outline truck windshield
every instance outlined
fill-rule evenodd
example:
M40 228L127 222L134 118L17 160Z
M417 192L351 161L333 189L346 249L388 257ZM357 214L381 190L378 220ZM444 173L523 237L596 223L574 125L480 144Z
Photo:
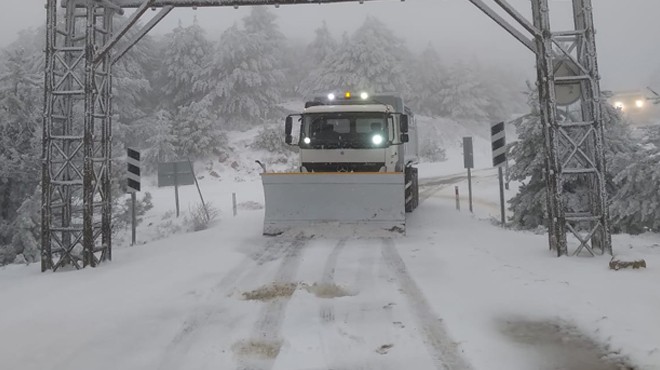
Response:
M352 113L329 113L307 114L303 116L300 144L302 148L379 148L389 146L387 115L383 113Z

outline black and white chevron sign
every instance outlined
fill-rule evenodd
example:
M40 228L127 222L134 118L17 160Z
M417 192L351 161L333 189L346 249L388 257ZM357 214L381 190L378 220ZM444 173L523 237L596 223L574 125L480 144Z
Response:
M504 165L506 161L506 142L504 126L504 122L497 123L491 124L491 139L492 147L493 167L499 167Z
M131 148L127 148L127 192L140 192L140 152Z

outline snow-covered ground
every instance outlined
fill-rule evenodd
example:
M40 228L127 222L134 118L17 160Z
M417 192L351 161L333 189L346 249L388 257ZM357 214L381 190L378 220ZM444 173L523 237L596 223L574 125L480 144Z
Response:
M421 207L409 216L407 236L398 238L262 237L263 199L254 153L242 155L223 166L199 163L200 186L206 200L221 210L220 219L208 230L184 234L186 213L199 200L195 186L180 187L182 217L175 218L173 189L147 186L155 204L138 229L138 247L116 239L113 261L98 268L41 274L37 265L0 267L0 368L5 369L343 369L483 369L487 370L572 369L617 369L613 363L626 362L640 369L660 369L660 267L660 235L614 236L615 251L642 255L647 261L646 270L608 270L609 257L555 257L548 251L546 235L501 229L492 221L499 218L497 179L492 168L474 171L474 214L467 213L467 189L458 148L448 150L448 162L421 165L420 175L433 185L423 186ZM487 167L488 143L476 145L478 166ZM455 210L454 186L459 186L462 198L461 212ZM232 216L231 194L236 192L239 205L237 217ZM231 139L239 147L241 137Z

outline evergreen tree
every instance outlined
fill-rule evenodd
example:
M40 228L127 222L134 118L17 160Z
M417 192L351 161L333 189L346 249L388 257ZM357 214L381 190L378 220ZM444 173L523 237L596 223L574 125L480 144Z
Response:
M537 91L531 91L528 95L532 109L531 113L513 122L519 139L510 146L509 157L513 162L510 168L510 179L522 182L517 194L508 202L513 213L511 220L517 227L529 229L545 224L546 207L545 184L544 176L545 170L545 160L543 131L538 104ZM631 199L631 195L626 193L622 184L630 173L622 177L621 163L625 163L630 160L635 152L635 146L625 122L621 118L607 103L602 103L604 134L604 153L606 161L606 183L610 199ZM579 176L564 180L563 197L568 200L568 208L581 208L589 199L584 195L589 184ZM624 210L628 208L624 205L612 208L612 225L615 230L622 230L622 220L629 215Z
M0 55L0 264L12 262L16 254L15 248L10 244L16 231L15 222L19 208L23 202L31 193L39 181L41 150L40 142L43 105L43 74L44 62L42 50L43 40L43 29L22 31L17 40L4 49Z
M323 21L322 26L315 30L315 38L307 47L307 58L312 61L317 67L337 52L338 45L336 41L332 36L325 21Z
M39 143L43 105L43 57L39 54L35 54L35 48L15 42L3 52L0 73L0 219L11 220L14 216L16 210L38 181L39 177L41 150ZM22 36L27 38L27 33Z
M411 103L417 113L432 116L437 116L443 113L442 105L443 101L441 94L447 73L437 52L431 44L428 44L415 63L415 67L413 73L413 88L411 92Z
M464 63L456 63L450 67L443 88L440 92L441 106L442 115L457 120L463 120L486 121L488 118L487 106L489 105L488 94L484 87L476 75L474 68Z
M181 24L166 36L166 48L163 56L162 67L159 79L162 85L160 89L165 95L161 107L176 110L176 107L185 106L202 98L208 91L210 87L206 78L205 72L209 65L212 54L212 44L206 39L204 30L198 25L196 18L193 25L184 28Z
M309 76L314 76L319 74L322 70L323 63L332 58L333 58L338 49L337 42L332 36L324 20L321 27L315 30L315 39L303 49L295 50L291 53L298 58L295 60L288 60L290 66L287 70L287 75L288 79L295 82L296 92L303 95L308 95L318 91L314 91L314 87L309 85L312 80Z
M172 116L167 110L159 110L154 116L150 117L143 122L145 126L149 127L151 135L146 141L147 147L145 158L145 163L148 169L155 170L158 163L175 160L177 156L175 147L176 137L173 132L172 123Z
M11 225L14 232L11 243L16 254L22 255L24 260L28 263L33 263L40 260L40 247L41 213L41 190L38 186L34 194L25 199L17 212L17 216Z
M660 230L660 177L660 148L658 141L660 134L660 126L654 126L650 127L640 142L634 142L627 127L621 127L617 125L605 124L606 135L611 139L607 142L606 150L611 153L607 162L608 169L611 175L610 188L617 192L611 192L610 213L614 232L637 233ZM609 106L604 113L607 118L618 118L619 114L613 107Z
M233 128L251 126L264 121L274 112L281 98L281 89L284 79L282 71L279 67L276 50L262 37L263 33L253 33L247 32L234 25L223 33L214 65L213 73L220 77L212 95L219 114L226 121L228 126Z
M385 24L372 17L368 17L363 24L353 35L349 40L344 40L340 49L331 57L326 59L318 72L311 75L305 85L312 91L322 92L334 90L342 91L348 89L357 91L364 90L376 93L391 92L397 92L403 95L408 95L409 87L404 67L407 58L408 52L403 43Z
M123 144L116 148L115 153L124 153L124 145L138 147L150 135L144 136L136 135L135 125L142 119L150 115L156 105L152 100L155 94L151 81L154 77L154 66L158 66L157 50L154 46L154 40L147 36L141 41L134 45L113 67L113 137L115 143ZM122 48L128 40L132 40L138 31L132 27L116 48ZM126 22L123 18L118 23L120 27Z
M512 212L511 220L513 224L520 228L531 229L545 224L546 204L545 182L544 177L545 168L543 130L538 103L537 91L530 88L528 95L531 112L527 115L511 122L515 127L518 140L509 146L508 158L512 163L509 168L509 175L511 180L521 182L518 192L514 197L509 200L509 208Z
M217 128L218 126L218 119L211 109L211 103L209 99L205 99L199 102L194 102L187 106L181 108L172 121L172 131L175 136L175 145L178 155L182 158L193 159L206 157L214 153L214 150L226 144L226 140Z

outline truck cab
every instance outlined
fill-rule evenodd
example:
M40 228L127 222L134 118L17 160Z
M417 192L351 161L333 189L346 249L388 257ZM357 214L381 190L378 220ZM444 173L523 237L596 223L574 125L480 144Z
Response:
M411 111L404 106L400 97L384 95L367 98L354 99L346 98L342 99L316 98L307 104L302 114L287 118L287 142L293 143L292 128L295 119L299 129L297 144L300 149L300 172L404 172L406 167L418 163L416 125Z

